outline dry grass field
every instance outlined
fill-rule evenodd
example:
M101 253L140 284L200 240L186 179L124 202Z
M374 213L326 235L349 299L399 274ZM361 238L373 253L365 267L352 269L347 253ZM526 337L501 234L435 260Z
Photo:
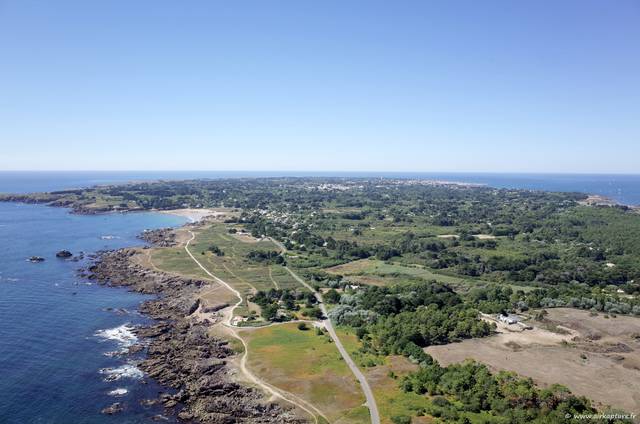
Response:
M462 278L438 274L426 268L417 266L410 266L371 259L362 259L324 269L329 273L342 275L349 278L350 281L364 284L377 285L387 285L397 283L407 279L415 278L419 278L427 280L434 280L454 286L474 284L471 280L466 281Z
M561 329L560 333L546 330L533 322L534 329L521 332L512 332L502 329L499 334L483 339L472 339L457 343L426 348L428 352L444 366L471 358L486 364L495 370L509 370L534 379L538 384L545 385L556 383L564 384L575 394L585 396L601 404L621 408L629 412L640 413L640 319L627 316L605 318L603 314L593 316L587 311L566 308L550 309L544 327Z

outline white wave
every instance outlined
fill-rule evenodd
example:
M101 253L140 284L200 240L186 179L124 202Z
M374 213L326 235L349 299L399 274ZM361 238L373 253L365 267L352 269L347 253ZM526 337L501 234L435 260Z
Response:
M119 236L109 235L104 235L100 237L103 240L107 240L120 239L120 237Z
M110 396L123 396L127 394L128 393L128 389L124 388L116 388L116 389L109 391L108 394Z
M125 348L133 345L139 340L133 332L133 328L128 324L124 324L114 328L96 331L95 335L101 338L108 340L112 340L117 341L119 345Z
M134 365L127 364L119 367L113 368L104 368L100 369L99 373L107 376L103 379L106 381L115 381L119 380L123 378L140 379L144 376L143 372Z

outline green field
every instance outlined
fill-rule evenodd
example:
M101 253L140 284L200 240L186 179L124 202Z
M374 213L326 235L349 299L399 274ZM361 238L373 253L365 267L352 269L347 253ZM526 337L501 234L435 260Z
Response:
M334 344L327 335L320 335L312 328L304 331L298 329L296 323L291 323L244 331L241 336L247 340L249 349L248 365L252 372L265 381L283 390L295 394L316 407L333 423L365 423L369 421L368 409L363 407L364 397L357 381L341 357Z
M490 283L481 279L464 278L457 276L449 275L442 273L437 273L427 268L416 265L409 265L393 262L370 259L362 259L325 269L327 272L348 277L350 281L357 283L376 285L381 285L400 284L413 281L416 279L427 280L434 280L441 283L449 285L458 291L465 291L472 287L483 286ZM515 289L527 291L533 289L532 287L511 285Z
M214 275L228 283L241 293L245 303L235 310L237 315L245 315L249 313L249 309L256 309L246 301L247 297L259 290L268 290L274 288L307 290L294 279L283 266L274 264L258 263L248 260L246 255L252 251L278 251L279 247L269 240L259 240L244 236L229 234L228 229L225 225L216 223L196 230L196 239L189 244L189 249L196 259ZM163 270L196 277L210 279L210 277L199 268L181 247L156 249L151 253L151 258L155 266ZM210 246L215 246L223 252L224 256L218 256L209 250Z

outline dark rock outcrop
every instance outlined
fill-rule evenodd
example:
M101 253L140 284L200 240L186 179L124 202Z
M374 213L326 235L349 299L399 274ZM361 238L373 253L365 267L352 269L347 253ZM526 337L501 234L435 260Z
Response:
M118 402L117 402L101 410L101 413L104 414L109 415L113 415L119 413L123 411L123 409L122 405Z
M136 249L123 249L115 251L101 253L94 264L82 273L85 277L112 286L125 286L134 291L151 294L160 294L159 298L145 302L139 310L157 321L153 324L136 330L138 336L148 341L147 356L138 366L150 376L166 387L173 389L172 393L164 393L156 400L149 400L150 403L158 402L170 410L177 409L178 418L191 422L210 423L298 423L305 422L294 415L292 411L278 404L267 402L260 391L238 384L233 378L228 362L234 353L227 341L209 336L208 328L211 322L194 320L188 316L201 306L199 292L211 283L206 281L180 277L145 268L130 260L136 253Z
M137 237L149 243L154 246L159 247L172 247L177 245L176 234L172 228L165 228L161 229L151 230L146 230Z
M56 255L57 258L69 258L73 256L73 255L70 251L66 250L62 250L56 253Z

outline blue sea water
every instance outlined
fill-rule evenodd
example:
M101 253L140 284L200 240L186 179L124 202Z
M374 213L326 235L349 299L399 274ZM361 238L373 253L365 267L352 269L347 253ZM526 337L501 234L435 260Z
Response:
M118 289L91 285L76 276L76 270L84 264L55 258L56 251L67 249L77 254L142 244L136 237L143 229L181 225L185 220L170 215L149 213L116 214L97 216L70 215L66 209L0 202L0 423L8 424L43 423L130 423L151 422L149 417L164 412L157 407L144 408L138 402L143 398L156 396L160 388L151 381L142 384L129 358L104 356L106 352L121 350L129 334L123 325L134 325L145 322L145 318L136 313L138 305L149 297ZM126 410L114 418L100 414L100 410L114 402L124 403ZM120 369L131 374L114 381L104 381L108 374L99 373L104 368ZM25 260L33 254L47 259L41 263L30 263ZM127 389L127 394L118 397L107 394L115 389Z
M154 397L160 388L150 380L143 384L138 378L124 377L115 381L105 381L104 368L132 370L127 358L104 356L108 352L120 349L128 334L123 326L144 323L146 319L136 313L136 307L148 297L118 289L90 285L76 276L76 270L84 264L56 259L54 254L62 249L89 254L100 250L142 244L136 237L143 229L182 225L183 218L153 213L114 214L94 216L72 215L65 209L42 206L0 202L0 423L14 424L37 423L143 423L162 411L156 407L144 408L139 403L140 399ZM521 174L276 172L240 172L0 172L0 192L13 193L56 190L141 180L236 177L321 176L419 178L487 184L494 187L557 191L574 191L604 195L626 204L640 205L640 175L567 175ZM100 415L99 410L117 401L125 405L125 411L115 417ZM25 259L33 255L46 257L44 263L29 263ZM110 396L109 391L126 388L127 392L123 397Z

